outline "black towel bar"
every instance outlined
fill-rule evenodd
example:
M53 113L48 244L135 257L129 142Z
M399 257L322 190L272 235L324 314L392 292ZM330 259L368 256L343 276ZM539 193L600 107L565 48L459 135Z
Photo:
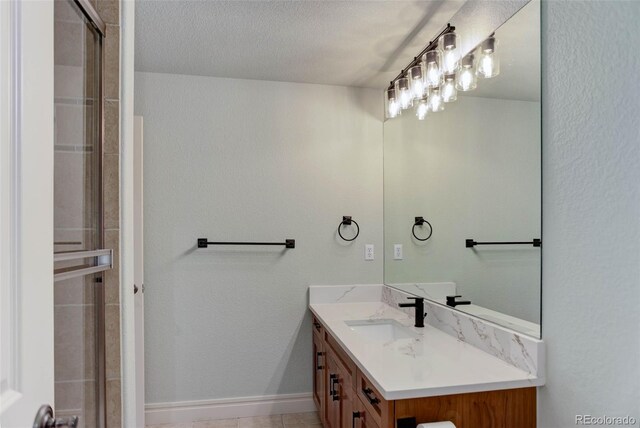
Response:
M286 239L285 242L212 242L205 238L199 238L197 241L198 248L206 248L210 245L232 245L255 246L285 246L285 248L290 249L295 248L295 239Z
M478 245L531 245L534 247L541 247L541 239L536 238L531 241L524 241L502 242L478 242L472 239L465 239L465 248L472 248Z

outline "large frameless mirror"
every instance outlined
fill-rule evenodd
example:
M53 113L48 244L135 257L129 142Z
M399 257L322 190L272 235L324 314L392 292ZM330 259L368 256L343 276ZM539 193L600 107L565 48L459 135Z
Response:
M434 108L431 99L421 112L419 102L384 123L384 192L385 284L395 287L535 337L540 336L541 269L541 146L540 61L540 35L539 2L530 2L491 34L486 34L486 40L470 52L461 52L460 66L456 78L457 94L447 102L442 101Z

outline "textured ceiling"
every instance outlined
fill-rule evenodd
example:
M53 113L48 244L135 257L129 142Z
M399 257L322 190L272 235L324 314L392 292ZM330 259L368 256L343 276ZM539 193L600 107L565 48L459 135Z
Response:
M137 0L136 5L136 70L141 71L237 78L383 88L429 41L448 21L465 1L450 0L434 1L334 1L177 1Z

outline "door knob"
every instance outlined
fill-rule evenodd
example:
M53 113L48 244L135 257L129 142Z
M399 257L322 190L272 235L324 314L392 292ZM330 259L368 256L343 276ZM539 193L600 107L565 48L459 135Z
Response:
M33 428L60 428L64 427L73 428L77 428L79 420L78 416L71 416L67 418L54 418L54 413L52 407L48 405L42 405L39 409L37 413L33 424Z

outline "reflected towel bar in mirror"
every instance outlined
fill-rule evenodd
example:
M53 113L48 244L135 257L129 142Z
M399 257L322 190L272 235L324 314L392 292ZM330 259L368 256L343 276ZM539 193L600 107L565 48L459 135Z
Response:
M541 239L535 239L531 241L496 242L478 242L472 239L465 239L465 248L472 248L478 245L531 245L534 247L541 247Z
M295 248L295 239L286 239L285 242L211 242L206 238L199 238L197 241L197 248L206 248L210 245L228 245L251 246L285 246L285 248L290 249Z

